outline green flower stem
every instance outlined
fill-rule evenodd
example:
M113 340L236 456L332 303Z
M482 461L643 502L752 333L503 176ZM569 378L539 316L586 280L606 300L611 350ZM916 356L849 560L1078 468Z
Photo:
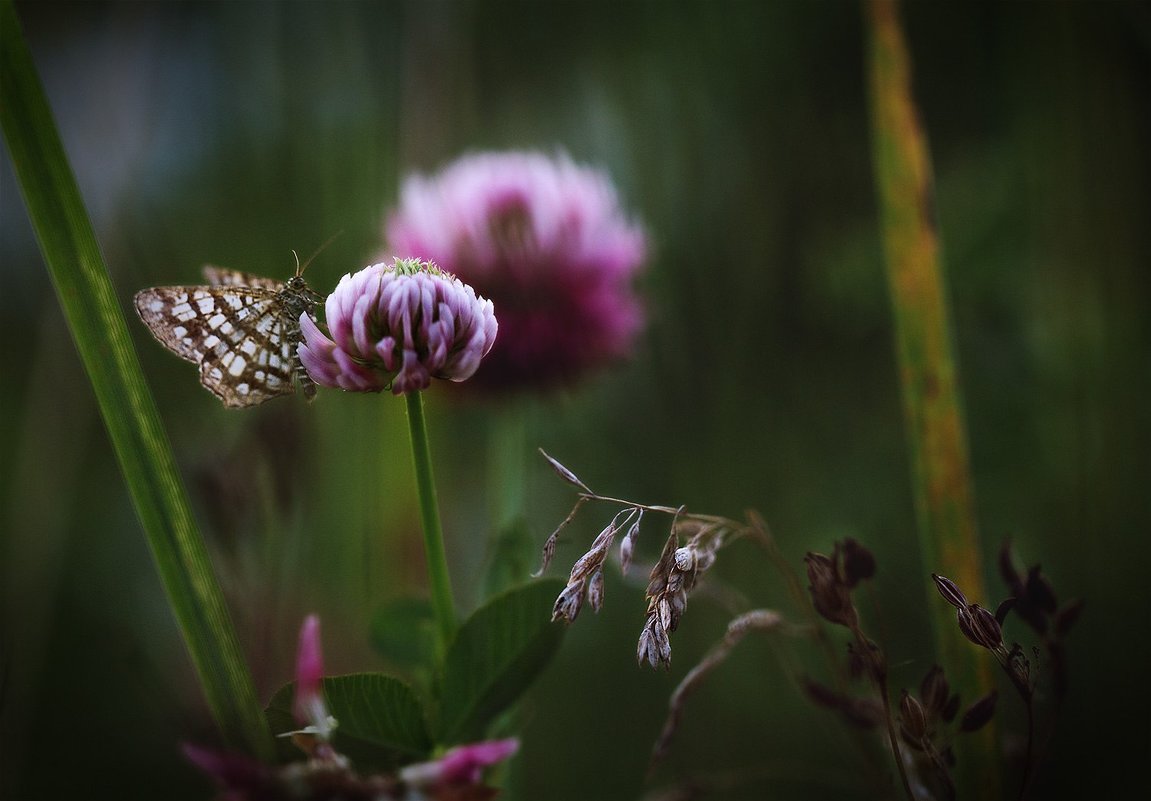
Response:
M444 653L455 632L456 624L454 605L436 494L422 398L420 391L406 392L409 429L419 499L428 573L431 586L432 604L440 636L440 652Z
M983 579L981 549L976 528L958 376L952 354L950 323L934 213L934 189L927 143L911 93L910 60L894 0L866 0L865 15L870 38L869 61L874 164L880 204L888 279L893 307L905 420L913 470L912 480L924 573L944 571L973 599L988 600ZM952 682L969 702L994 688L993 666L985 653L964 639L949 608L940 602L930 581L925 582L940 660ZM994 725L966 737L960 760L960 797L1000 797Z
M268 760L273 756L273 743L208 553L196 527L171 448L143 375L128 329L11 1L0 0L0 121L24 201L69 328L86 371L175 618L193 662L212 713L229 745Z

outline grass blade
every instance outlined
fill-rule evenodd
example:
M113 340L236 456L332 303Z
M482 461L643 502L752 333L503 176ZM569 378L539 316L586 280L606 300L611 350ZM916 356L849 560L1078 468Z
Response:
M981 550L975 520L959 384L951 348L949 316L934 213L933 182L926 139L911 92L909 58L894 0L867 0L866 14L870 38L869 63L874 163L879 193L888 278L893 304L906 428L911 454L920 548L925 570L948 572L973 599L989 601L983 582ZM926 582L940 660L965 698L983 697L994 685L993 666L985 654L962 637L949 607L940 604L931 582ZM994 729L989 727L967 741L968 751L961 763L979 769L980 797L998 797Z
M154 557L169 600L214 715L230 745L270 757L272 744L230 617L204 545L196 527L175 461L132 345L124 319L11 1L0 0L0 121L28 212L73 338L95 392L97 401Z

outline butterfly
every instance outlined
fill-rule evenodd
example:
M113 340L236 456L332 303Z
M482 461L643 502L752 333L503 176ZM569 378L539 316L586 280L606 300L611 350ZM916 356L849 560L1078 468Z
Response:
M138 292L133 299L138 315L156 339L177 356L199 365L201 383L229 408L249 408L281 395L293 394L297 383L309 401L315 394L315 386L298 360L297 349L301 337L299 319L305 312L315 320L314 310L323 298L306 284L297 261L296 274L285 282L209 265L202 269L208 285L155 287Z

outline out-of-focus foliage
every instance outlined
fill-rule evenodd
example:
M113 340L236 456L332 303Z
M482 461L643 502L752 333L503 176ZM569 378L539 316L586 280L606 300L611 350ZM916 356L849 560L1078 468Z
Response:
M301 254L344 232L308 269L309 283L325 292L379 249L383 216L409 169L431 170L469 149L557 148L609 170L654 244L645 282L650 324L633 361L592 384L533 404L528 447L542 445L602 493L736 516L756 506L793 562L846 536L865 542L877 555L876 593L894 680L913 687L929 666L925 584L933 566L919 564L870 162L860 10L852 4L719 2L651 3L27 3L17 5L122 302L143 286L195 281L204 261L286 278ZM1151 247L1151 18L1144 3L910 3L904 10L917 96L933 151L940 225L988 579L994 583L994 544L1006 535L1068 595L1088 598L1081 625L1068 642L1069 693L1035 797L1117 797L1146 786L1144 696L1148 614L1137 604L1149 560L1148 282ZM210 789L179 756L179 741L211 742L213 732L29 229L6 154L0 160L0 318L4 385L0 403L0 586L3 596L0 796L18 798L204 798ZM242 413L226 411L139 326L135 339L213 553L264 700L290 678L296 625L307 610L324 615L330 672L397 669L371 647L371 619L382 604L423 592L423 563L401 401L323 393L311 407L294 398ZM678 633L670 674L636 671L633 654L644 590L609 574L603 613L579 619L523 709L523 744L511 780L521 799L637 798L672 687L722 632L731 614L700 597ZM767 642L747 641L694 697L660 779L760 765L759 779L717 797L854 798L853 753L832 720L801 698ZM490 515L483 452L497 407L459 404L445 385L428 396L439 490L458 600L478 604ZM738 543L710 571L759 606L788 606L783 583L750 544ZM539 544L571 505L569 491L540 460L525 486L527 522ZM556 557L561 565L599 530L588 514ZM997 712L1003 730L1019 712L1005 695ZM653 559L661 542L649 536L637 556Z

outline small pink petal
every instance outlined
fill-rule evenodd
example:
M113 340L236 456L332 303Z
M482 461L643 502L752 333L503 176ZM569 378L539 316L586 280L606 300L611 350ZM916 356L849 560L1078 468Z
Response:
M442 780L446 783L476 783L480 780L483 768L501 762L518 752L519 742L515 737L503 740L480 742L459 747L448 751L440 761L443 768Z
M400 773L401 779L410 784L421 786L475 784L479 782L484 768L502 761L516 753L519 747L518 739L510 738L505 740L485 741L461 746L450 750L437 760L407 766Z
M313 614L306 617L300 631L296 667L296 687L292 713L301 724L321 725L326 721L327 715L322 693L322 682L324 671L320 637L320 622L317 615Z

